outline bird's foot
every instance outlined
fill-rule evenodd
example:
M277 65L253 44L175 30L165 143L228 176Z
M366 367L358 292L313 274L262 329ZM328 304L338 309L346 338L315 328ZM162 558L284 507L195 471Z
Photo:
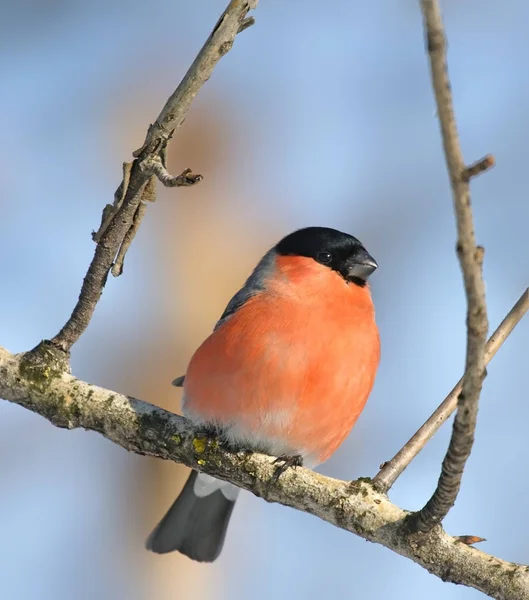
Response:
M276 483L280 476L290 467L295 468L299 466L303 466L303 457L300 455L286 456L288 455L283 455L277 458L272 462L275 464L282 463L277 467L271 480L272 483Z

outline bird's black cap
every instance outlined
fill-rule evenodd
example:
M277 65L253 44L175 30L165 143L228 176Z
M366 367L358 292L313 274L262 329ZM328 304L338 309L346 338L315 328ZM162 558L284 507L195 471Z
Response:
M358 239L351 235L331 228L321 227L308 227L296 231L283 238L275 247L277 253L284 256L288 255L309 257L339 273L344 279L364 286L368 278L378 266L376 262Z

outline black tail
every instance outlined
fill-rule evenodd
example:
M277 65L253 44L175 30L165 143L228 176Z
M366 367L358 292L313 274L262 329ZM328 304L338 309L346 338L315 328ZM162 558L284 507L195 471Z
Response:
M182 491L167 513L149 537L146 543L147 549L159 554L178 551L192 559L201 562L212 562L218 557L222 549L229 521L235 502L227 499L220 489L204 497L198 497L194 492L194 486L198 473L192 471Z

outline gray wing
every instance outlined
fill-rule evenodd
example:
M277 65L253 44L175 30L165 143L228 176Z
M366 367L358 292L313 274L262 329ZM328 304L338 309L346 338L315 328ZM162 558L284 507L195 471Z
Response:
M252 297L266 288L265 281L267 277L274 269L275 259L276 254L275 249L271 249L261 260L257 265L251 275L249 276L244 285L230 300L220 318L212 331L216 330ZM171 384L177 387L183 387L185 375L176 378Z

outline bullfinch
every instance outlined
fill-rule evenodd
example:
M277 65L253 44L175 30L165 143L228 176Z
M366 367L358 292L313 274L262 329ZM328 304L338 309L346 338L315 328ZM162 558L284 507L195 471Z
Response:
M373 386L380 358L380 344L373 303L367 281L378 265L356 237L329 228L308 227L287 235L262 258L242 288L233 296L211 334L192 356L186 374L172 383L183 388L182 413L199 426L216 432L220 438L232 447L257 451L281 458L288 464L302 464L311 469L328 459L346 438L362 411ZM193 470L179 496L147 540L147 548L156 553L180 552L197 562L212 562L220 555L229 521L240 489L234 485Z

